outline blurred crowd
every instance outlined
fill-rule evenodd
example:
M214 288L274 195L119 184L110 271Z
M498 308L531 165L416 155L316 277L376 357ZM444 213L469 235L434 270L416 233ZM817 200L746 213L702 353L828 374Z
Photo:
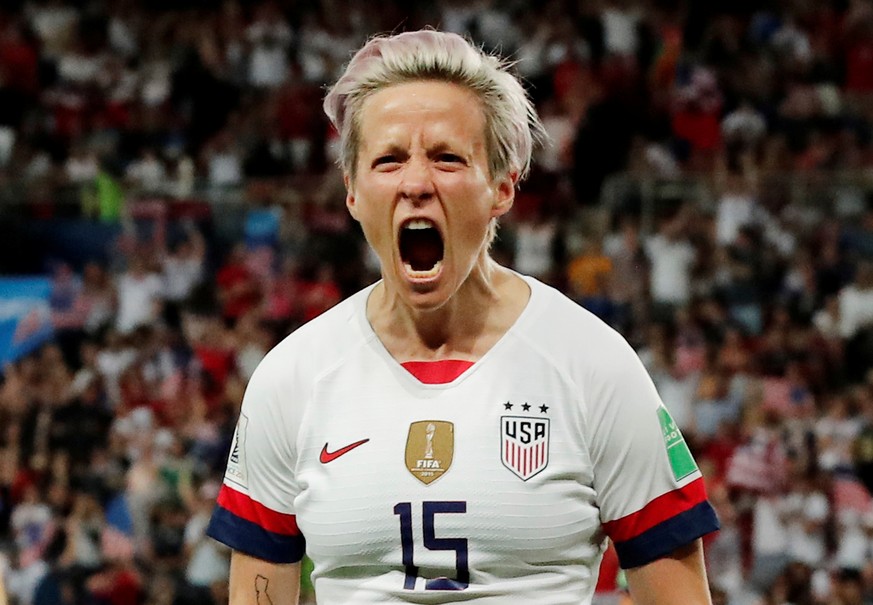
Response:
M36 265L52 278L53 341L3 369L0 390L0 570L13 603L20 605L225 604L229 552L204 536L246 381L267 350L284 336L378 276L378 265L344 208L342 183L335 168L336 138L320 111L324 86L369 34L430 26L461 33L515 60L550 133L492 251L511 267L554 285L622 332L639 353L703 469L723 529L705 542L715 602L730 605L868 605L873 602L873 2L866 0L751 2L659 0L494 0L384 1L378 8L351 0L270 1L142 0L4 0L0 13L0 191L0 221L34 226L76 219L114 227L93 258L52 249L26 260L0 241L0 265L7 274ZM646 187L653 180L703 184L708 196L691 198L681 189L653 198ZM621 586L608 552L598 602L619 598Z
M758 170L869 169L873 80L873 9L867 0L696 3L683 0L551 0L535 3L523 0L385 1L376 10L353 0L176 1L104 0L69 2L62 0L7 0L0 11L0 174L31 185L18 193L34 204L50 204L57 188L94 184L109 199L101 173L143 191L187 196L198 182L218 189L237 186L248 180L324 171L336 157L336 137L319 109L322 91L361 42L374 33L431 26L462 33L512 59L529 86L554 142L537 157L541 171L552 176L569 173L574 197L582 203L596 204L604 178L635 160L649 170L666 175L711 170L722 160L735 172L747 151ZM112 217L112 207L91 210Z

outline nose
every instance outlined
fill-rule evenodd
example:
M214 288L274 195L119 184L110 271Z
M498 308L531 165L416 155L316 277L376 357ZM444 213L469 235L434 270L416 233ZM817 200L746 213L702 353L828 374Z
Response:
M420 203L428 200L434 195L434 186L429 163L426 159L412 157L408 160L403 169L402 178L400 184L400 191L401 195L415 203Z

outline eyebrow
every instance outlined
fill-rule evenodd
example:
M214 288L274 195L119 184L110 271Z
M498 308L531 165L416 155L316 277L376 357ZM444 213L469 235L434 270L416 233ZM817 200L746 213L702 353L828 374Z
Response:
M438 155L445 152L450 152L461 157L467 158L467 154L459 149L445 142L440 142L427 151L429 155Z
M369 154L376 158L384 155L395 155L404 156L408 153L403 147L395 143L392 143L385 146L380 145L372 146L372 152Z
M450 152L468 161L474 155L470 149L462 149L452 143L444 141L439 141L431 147L426 149L426 154L430 158L446 152ZM387 143L383 145L376 144L371 146L372 151L366 153L369 156L375 158L381 157L387 155L392 155L400 157L408 157L409 153L406 147L397 143Z
M395 143L391 143L388 147L384 148L383 153L390 153L394 155L404 155L408 153L406 149L402 146Z

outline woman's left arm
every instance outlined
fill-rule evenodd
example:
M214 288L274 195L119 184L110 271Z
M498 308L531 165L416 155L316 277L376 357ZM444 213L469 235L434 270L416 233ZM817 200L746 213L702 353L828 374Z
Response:
M678 603L685 605L712 605L704 561L702 541L698 539L693 542L678 549L669 555L638 567L626 570L627 579L634 605L672 605Z

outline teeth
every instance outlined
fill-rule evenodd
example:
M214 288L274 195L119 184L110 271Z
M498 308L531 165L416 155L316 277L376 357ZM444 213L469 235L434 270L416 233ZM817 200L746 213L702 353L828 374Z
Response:
M404 267L408 276L414 279L424 279L436 277L441 272L442 262L440 259L430 270L414 270L409 263L404 263Z
M432 221L425 219L414 219L405 224L404 228L414 230L421 230L426 229L433 228L434 225Z

